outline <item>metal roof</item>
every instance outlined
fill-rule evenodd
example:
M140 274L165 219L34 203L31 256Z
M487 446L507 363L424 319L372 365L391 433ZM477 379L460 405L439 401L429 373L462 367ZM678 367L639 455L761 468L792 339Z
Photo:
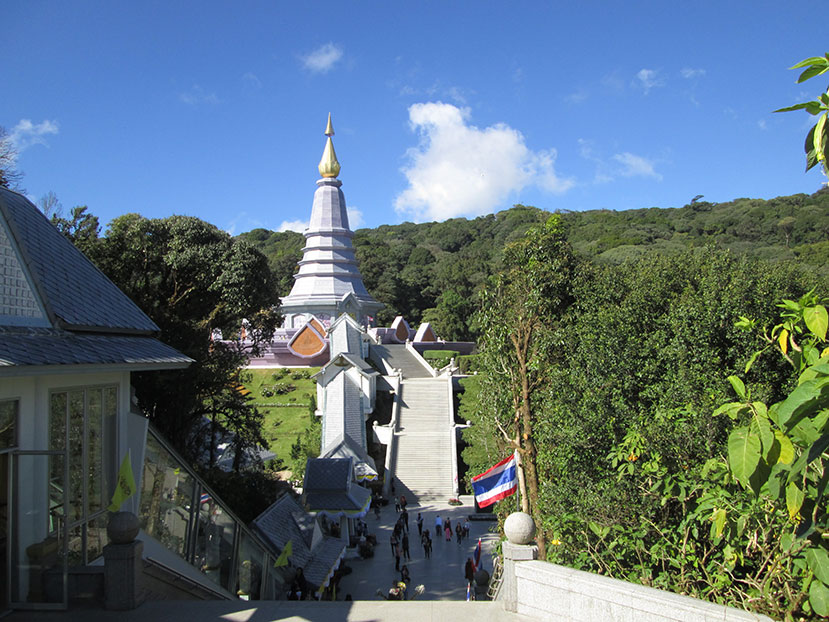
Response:
M42 212L24 196L0 187L0 215L6 222L23 261L26 265L54 327L79 331L152 334L159 332L158 326L65 237L53 226Z

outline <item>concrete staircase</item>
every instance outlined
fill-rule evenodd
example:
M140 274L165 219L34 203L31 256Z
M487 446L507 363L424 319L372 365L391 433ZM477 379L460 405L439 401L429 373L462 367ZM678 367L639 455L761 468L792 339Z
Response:
M427 367L419 360L417 356L407 349L405 345L378 345L372 344L370 347L370 359L374 361L387 375L392 375L392 369L400 369L404 379L415 378L432 378L433 376Z
M404 377L400 390L400 408L398 422L398 431L395 435L396 445L392 468L397 486L405 495L406 490L419 499L432 498L447 499L454 495L454 480L453 455L456 450L450 413L450 395L447 378L408 379Z

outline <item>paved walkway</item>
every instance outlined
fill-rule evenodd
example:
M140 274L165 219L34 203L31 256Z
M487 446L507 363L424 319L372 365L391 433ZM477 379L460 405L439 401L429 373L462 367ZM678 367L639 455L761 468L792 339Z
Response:
M482 539L482 565L487 571L492 572L492 548L497 542L497 535L488 531L496 523L492 521L470 521L470 537L458 545L454 537L450 543L434 537L435 516L450 517L452 523L463 520L474 511L472 497L461 497L463 505L453 507L444 502L410 502L408 507L410 518L411 560L406 562L412 576L411 587L423 584L427 590L416 601L403 603L382 601L375 593L378 588L386 592L393 578L399 578L390 549L389 538L398 517L393 505L382 508L380 521L371 514L365 518L371 533L376 534L378 541L374 558L346 560L353 571L341 580L337 602L262 601L258 602L230 601L156 601L143 603L137 610L125 612L72 608L65 612L15 612L5 619L14 622L63 622L70 620L89 622L136 622L147 620L158 622L180 622L184 620L227 622L267 622L279 620L286 622L399 622L403 620L416 620L426 622L456 622L465 617L474 618L476 622L516 621L523 618L504 610L501 602L466 602L465 561L473 555L478 538ZM420 542L415 521L419 510L424 516L424 528L430 527L433 539L432 557L426 560ZM350 593L354 602L344 602L345 595Z
M410 533L410 561L401 561L401 568L404 563L409 567L412 588L423 583L427 591L417 600L466 600L466 581L464 577L464 569L467 559L473 555L479 536L482 540L482 567L492 573L492 561L491 548L497 544L497 534L489 533L489 529L497 524L493 521L470 521L470 536L458 546L454 534L451 543L435 536L435 517L439 514L443 520L448 516L454 525L474 512L472 497L463 496L461 506L451 506L444 502L410 502L408 506ZM390 539L393 527L399 515L395 512L394 504L382 508L379 522L371 513L365 518L370 533L377 535L377 544L374 557L367 559L349 559L346 563L354 571L341 580L338 598L342 599L349 593L354 600L377 600L376 591L379 587L385 594L390 586L393 578L399 579L399 572L395 572L395 560L391 553ZM416 525L417 512L422 512L424 528L431 529L433 544L431 559L426 559Z

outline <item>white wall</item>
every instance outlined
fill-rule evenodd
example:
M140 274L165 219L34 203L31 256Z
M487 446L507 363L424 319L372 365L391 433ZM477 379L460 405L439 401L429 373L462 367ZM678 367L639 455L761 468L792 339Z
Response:
M515 563L517 614L539 619L565 622L603 622L612 620L616 622L741 622L756 621L773 622L768 617L649 587L540 561L522 561Z

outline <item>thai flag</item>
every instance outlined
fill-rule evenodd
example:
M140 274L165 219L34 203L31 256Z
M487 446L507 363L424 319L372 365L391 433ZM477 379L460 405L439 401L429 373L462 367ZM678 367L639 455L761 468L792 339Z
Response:
M486 507L515 493L517 489L517 470L515 453L513 455L501 461L483 473L472 478L475 499L480 507Z
M474 556L474 562L476 570L480 567L481 551L482 547L481 538L479 538L475 549Z
M212 497L207 493L202 493L200 497L200 504L203 504L208 502L212 500Z

